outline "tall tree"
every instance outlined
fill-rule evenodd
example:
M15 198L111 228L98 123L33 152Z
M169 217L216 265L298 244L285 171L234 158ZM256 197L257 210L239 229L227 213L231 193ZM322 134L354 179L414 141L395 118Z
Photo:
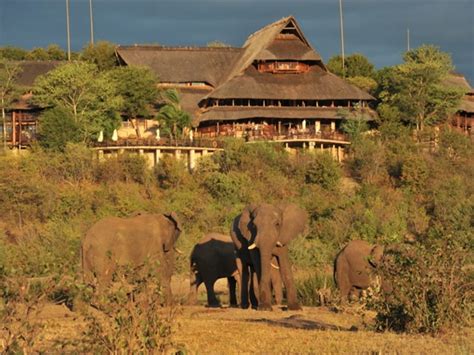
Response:
M18 87L15 82L17 77L21 72L21 67L17 64L13 64L4 60L0 59L0 106L2 117L2 139L4 148L6 147L7 141L6 118L6 111L10 106L12 102L16 97L18 93Z
M116 84L117 92L123 99L122 113L131 118L139 116L150 116L150 106L154 104L158 96L157 81L156 77L149 68L141 67L130 67L118 67L109 71L106 75Z
M342 58L340 55L334 56L330 58L327 64L328 69L333 73L339 76L344 77L365 77L372 78L375 73L375 68L373 64L369 61L367 57L359 53L355 53L350 55L345 58L345 66L343 72L342 65Z
M117 66L117 59L115 53L115 44L105 41L100 41L95 44L89 44L84 48L80 57L83 60L95 64L102 71L111 69Z
M163 129L164 133L169 135L171 139L183 138L185 131L191 127L191 116L187 112L182 109L180 102L180 97L178 91L175 89L168 89L163 94L166 104L160 108L157 118L160 123L160 127Z
M442 81L453 68L449 54L440 51L436 46L424 45L418 48L408 52L404 56L404 63L381 71L379 79L381 90L379 96L383 103L396 107L405 119L416 127L417 132L422 131L426 125L432 125L446 120L450 113L454 112L463 94L460 90L443 85Z
M80 129L78 133L82 141L87 142L95 137L99 131L104 130L108 133L119 126L120 120L117 111L121 109L122 100L118 94L114 83L109 80L104 74L99 72L98 68L93 64L82 62L72 62L60 66L44 75L37 78L33 92L33 102L43 107L55 108L60 107L70 113L74 122Z

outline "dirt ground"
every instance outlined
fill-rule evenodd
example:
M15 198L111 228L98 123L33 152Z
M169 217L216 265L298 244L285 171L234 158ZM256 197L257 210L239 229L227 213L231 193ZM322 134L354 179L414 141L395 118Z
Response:
M199 297L201 306L177 306L173 328L172 341L177 349L185 349L187 354L280 354L327 353L350 354L362 353L367 354L474 354L474 329L468 329L456 334L448 334L438 337L375 332L370 326L373 321L374 314L355 307L338 312L322 307L306 307L301 311L289 311L275 307L272 312L230 308L210 309L205 307L205 290L202 286ZM54 344L78 340L87 325L82 317L61 305L46 304L37 316L44 326L41 332L41 350L48 352L64 352ZM188 287L185 280L175 280L173 284L175 295L182 300L187 295ZM217 289L224 303L227 299L226 282L218 282Z

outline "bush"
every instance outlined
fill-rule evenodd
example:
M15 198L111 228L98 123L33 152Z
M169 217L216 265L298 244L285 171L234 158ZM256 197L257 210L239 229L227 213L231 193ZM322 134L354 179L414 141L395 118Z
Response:
M339 164L335 161L331 155L327 153L321 154L315 154L305 167L305 177L306 183L311 184L317 184L321 186L326 189L334 189L338 186L342 173Z
M438 333L448 329L455 329L461 327L469 322L471 314L473 287L467 276L466 264L468 252L448 239L436 245L426 245L419 243L412 246L404 246L386 253L386 257L382 269L385 278L391 281L393 291L386 301L378 304L377 326L381 329L387 329L401 332L422 333Z
M82 139L82 134L80 126L75 121L70 112L60 106L44 111L39 120L38 133L38 140L41 147L57 151L63 151L68 143L79 143Z
M304 306L315 306L317 307L326 305L332 301L332 295L334 292L335 286L332 275L314 272L302 278L296 280L297 297Z

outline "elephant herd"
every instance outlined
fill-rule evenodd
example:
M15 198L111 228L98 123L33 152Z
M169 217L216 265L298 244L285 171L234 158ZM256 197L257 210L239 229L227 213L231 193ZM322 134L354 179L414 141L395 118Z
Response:
M308 225L308 216L305 210L294 204L273 205L264 203L257 205L249 205L233 220L229 236L216 233L211 233L202 238L194 247L190 256L190 291L188 301L191 305L197 302L197 289L203 282L207 291L207 302L209 307L219 307L220 303L214 292L214 284L217 279L224 278L228 279L230 307L238 307L238 302L236 292L238 284L240 292L240 307L245 308L251 307L261 310L272 310L272 290L275 296L275 302L280 305L283 297L282 282L286 291L287 308L291 310L301 309L298 299L290 261L288 247L291 240L304 233ZM82 266L85 282L95 286L99 289L111 283L117 267L128 265L138 269L148 261L157 261L159 270L158 274L167 302L172 301L171 278L174 270L175 244L183 228L176 214L173 212L169 214L155 214L139 213L128 218L108 217L99 221L90 228L83 239L81 247ZM373 246L364 241L356 240L350 242L337 256L334 263L334 279L344 300L379 281L376 276L376 269L383 257L383 247Z

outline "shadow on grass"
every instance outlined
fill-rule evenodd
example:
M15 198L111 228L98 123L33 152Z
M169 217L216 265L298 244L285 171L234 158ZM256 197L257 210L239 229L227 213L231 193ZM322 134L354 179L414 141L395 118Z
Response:
M357 327L353 326L349 328L340 327L332 324L310 320L304 319L299 315L294 315L278 320L261 318L259 319L248 319L245 321L251 322L262 323L266 323L270 325L283 327L296 329L315 330L324 330L347 331L358 331Z

